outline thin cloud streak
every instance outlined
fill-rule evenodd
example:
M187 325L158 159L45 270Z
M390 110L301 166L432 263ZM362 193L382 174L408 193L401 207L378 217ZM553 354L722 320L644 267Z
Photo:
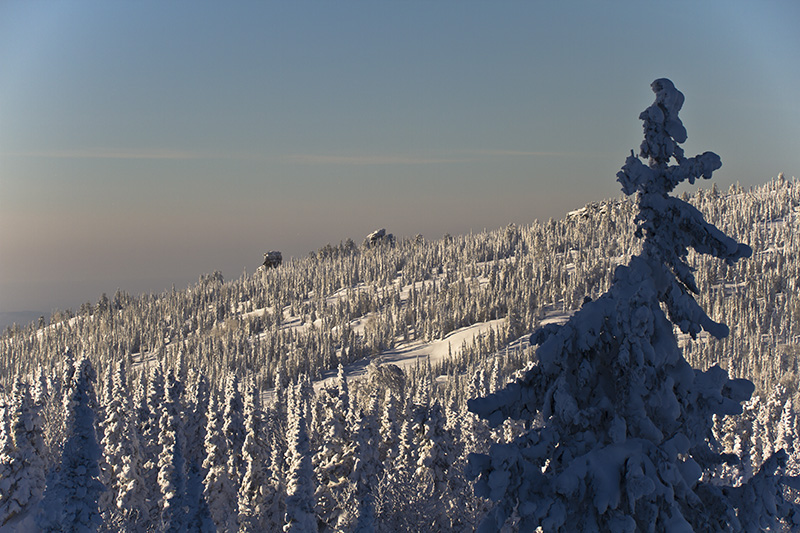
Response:
M507 157L585 157L589 156L593 157L599 155L598 153L580 152L559 152L537 151L505 150L499 149L485 150L473 150L468 153L480 156Z
M405 155L333 155L311 154L296 154L272 157L260 155L246 154L227 154L169 150L137 150L115 149L86 149L82 150L64 150L21 152L4 153L0 155L7 157L38 158L67 159L113 159L146 160L193 160L212 159L275 160L294 163L317 165L416 165L450 163L465 162L465 158L452 158L415 156Z
M579 152L559 152L494 149L481 149L457 151L438 156L403 154L355 154L343 155L300 153L273 157L243 153L198 152L163 149L145 149L141 150L93 148L92 149L60 150L0 153L4 157L69 159L164 160L185 161L194 160L227 159L261 160L265 161L276 160L292 163L314 165L368 166L419 165L463 163L487 157L595 157L602 154Z
M420 165L474 162L478 159L488 157L594 157L601 154L573 152L524 151L495 149L491 150L478 149L472 150L455 151L439 156L405 155L389 154L365 155L296 154L284 156L283 160L294 163L320 165Z
M452 163L459 163L467 161L463 158L425 157L421 156L399 155L329 155L307 154L295 154L286 156L283 159L289 162L316 165L348 165L352 166L365 165L418 165Z
M142 160L190 160L227 158L227 156L197 152L170 150L136 150L114 149L85 149L81 150L62 150L7 153L2 155L9 157L40 158L69 159L119 159Z

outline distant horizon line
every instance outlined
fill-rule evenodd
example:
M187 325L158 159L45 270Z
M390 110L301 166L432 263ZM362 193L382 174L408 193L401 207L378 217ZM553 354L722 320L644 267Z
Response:
M175 280L173 275L160 278L129 278L125 280L113 279L104 280L116 285L116 289L132 296L138 296L151 294L155 295L168 291L173 287L177 290L189 289L200 277L212 274L213 270L195 274L180 281ZM49 319L55 312L76 312L83 303L92 303L101 297L104 292L110 298L115 291L99 291L93 298L82 299L81 304L61 307L54 306L47 310L38 309L6 310L0 310L0 331L4 331L6 327L14 323L13 317L28 317L30 320L15 323L24 326L34 321L41 316ZM781 172L757 185L743 186L736 182L737 187L741 187L746 192L765 186L774 180L798 181L798 177L793 176L787 179L785 173ZM302 260L312 253L316 252L327 245L335 246L339 244L329 241L305 252L294 254L285 254L287 261ZM567 218L570 214L580 210L587 206L627 198L621 195L604 198L589 202L577 209L563 213L563 218ZM242 266L239 270L239 274L230 276L223 274L227 281L237 279L242 273L253 274L257 271L256 260L252 264ZM463 235L472 235L483 232L499 231L512 222L493 228L484 227L479 229L470 228L468 232L459 233L454 236ZM126 288L122 281L127 281L129 285L145 284L150 285L159 285L160 289L151 289L139 290ZM351 235L339 239L339 243L344 243L349 239L359 244ZM401 239L413 239L413 234L397 235ZM705 190L704 184L700 180L697 184L697 190ZM541 223L542 219L535 218L522 226L532 224L536 221ZM718 185L714 181L707 190ZM432 237L433 241L444 237ZM721 190L722 194L728 193Z

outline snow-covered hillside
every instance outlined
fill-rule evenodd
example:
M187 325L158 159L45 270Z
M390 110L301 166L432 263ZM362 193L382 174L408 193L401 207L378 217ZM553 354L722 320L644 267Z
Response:
M166 518L190 522L199 529L228 528L236 522L253 531L280 529L289 510L298 524L307 523L309 505L321 530L353 530L364 512L372 513L381 531L474 529L491 505L475 495L464 469L469 453L487 451L490 442L510 442L524 431L524 425L510 420L494 430L467 410L467 400L497 391L515 373L536 363L528 333L549 323L563 323L585 303L610 290L615 270L642 250L634 231L634 204L623 198L588 205L558 220L434 240L418 237L362 247L349 240L274 268L225 282L220 272L206 275L188 289L135 297L121 291L39 323L7 330L0 340L0 438L5 450L1 465L14 463L12 445L23 427L40 428L42 441L34 445L51 480L66 467L62 461L64 440L75 431L64 413L75 385L74 365L86 356L98 375L86 400L98 417L94 435L102 453L99 478L106 487L97 504L98 519L106 529L138 531L136 523L167 528ZM730 324L732 334L720 341L703 334L678 338L689 363L704 370L717 364L734 376L753 380L757 393L737 418L717 417L713 430L721 449L745 458L745 472L719 467L714 475L733 482L752 476L777 448L789 451L789 470L797 471L800 452L797 423L800 317L797 256L800 252L800 183L780 177L754 189L704 190L685 196L712 224L753 249L753 257L731 265L689 253L699 290L698 301L713 320ZM7 529L31 522L30 505L42 495L31 489L19 515L0 497ZM183 486L182 514L175 519L165 494Z
M83 307L77 314L68 311L49 318L48 323L61 325L37 330L36 324L7 331L0 341L0 380L8 389L12 376L33 374L38 365L59 367L64 349L86 354L101 368L106 360L173 362L180 350L187 364L204 371L214 382L222 362L242 375L254 375L259 384L271 388L278 365L293 380L301 370L317 378L346 364L412 343L440 341L455 330L499 320L513 320L516 334L532 330L550 312L575 310L586 296L595 297L609 286L613 270L639 249L631 229L632 205L621 199L585 207L562 220L432 241L419 238L403 240L393 247L364 249L351 245L327 246L312 257L289 262L278 269L225 282L219 272L203 278L187 290L135 297L122 292ZM790 377L796 366L793 349L799 340L795 294L799 196L796 181L780 178L754 190L700 191L690 199L717 227L754 248L754 257L735 266L719 265L702 257L690 256L701 291L701 303L713 318L730 323L736 334L720 342L689 342L686 347L693 364L718 360L735 374L753 379L761 392ZM457 351L462 342L450 342Z
M274 270L225 282L218 273L206 276L187 290L134 297L121 292L84 307L80 313L51 317L48 327L31 326L7 331L2 340L4 402L13 404L13 377L30 376L40 399L47 464L56 464L63 432L60 377L68 368L63 351L89 356L98 372L99 406L106 405L113 385L109 364L126 363L127 402L140 408L133 421L140 436L139 476L156 471L157 455L147 438L157 439L157 424L148 426L146 420L157 415L167 370L184 376L183 413L197 413L193 432L211 424L207 406L197 411L210 390L221 413L228 376L238 374L240 385L252 381L263 399L288 401L289 384L308 372L317 391L312 410L343 408L336 368L341 363L351 388L340 427L321 422L312 431L311 455L322 454L328 433L337 427L341 459L346 464L359 413L379 420L396 411L395 443L420 462L427 437L443 447L449 473L464 463L467 452L484 450L491 431L466 410L466 399L495 390L532 357L525 333L551 321L564 322L586 297L595 298L610 286L612 271L640 249L632 236L632 204L620 199L585 207L562 220L429 241L420 238L401 240L394 246L365 249L345 244L322 249L312 257L291 261ZM689 255L701 290L699 301L714 319L729 323L733 333L721 342L701 334L695 341L684 335L680 342L692 364L705 369L716 363L757 383L759 392L736 421L719 420L715 430L728 451L748 452L754 470L781 441L796 451L797 359L799 341L796 258L800 250L797 211L800 204L800 183L779 178L753 190L702 190L688 199L723 230L754 248L753 257L732 267ZM433 488L397 495L417 473L417 468L391 474L382 466L382 495L375 504L380 519L398 530L410 529L425 513L458 500L452 519L473 528L488 505L474 498L467 479L449 481L445 497L434 496ZM263 406L262 446L272 451L288 446L282 435L287 413ZM371 370L377 363L405 369L402 392L387 385L385 376ZM279 495L289 465L278 456L264 462ZM198 435L186 456L204 457L209 445ZM510 440L519 429L511 424L494 433ZM409 503L402 507L389 503L389 495ZM97 426L101 442L109 425ZM436 423L451 428L437 436Z

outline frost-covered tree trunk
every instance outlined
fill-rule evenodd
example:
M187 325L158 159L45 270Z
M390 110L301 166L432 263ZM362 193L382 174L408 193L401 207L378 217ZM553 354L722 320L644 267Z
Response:
M713 452L712 415L736 415L753 392L752 382L728 379L727 372L715 365L705 372L690 368L678 347L672 324L693 336L703 330L720 339L728 334L728 328L711 320L690 295L699 291L686 257L688 247L731 263L751 253L749 247L739 244L705 221L697 209L669 194L679 182L709 177L721 164L718 155L709 152L687 159L678 145L686 140L686 132L678 116L684 97L669 80L661 79L651 84L657 100L641 114L645 136L640 150L648 165L632 154L618 174L624 193L637 196L637 235L643 239L642 252L617 269L611 289L596 300L586 302L564 326L547 325L532 335L538 364L514 382L486 398L469 401L471 409L497 427L507 418L529 420L541 415L543 422L508 444L493 444L488 455L471 454L470 469L477 478L476 494L497 501L479 530L497 532L515 511L520 532L542 528L546 531L703 531L752 530L752 524L772 525L794 510L783 499L775 472L783 459L776 455L746 486L728 488L700 479L723 460L734 461L736 456ZM746 497L757 485L760 498L745 505Z
M67 436L63 449L60 470L55 478L48 483L40 509L39 524L43 531L68 531L83 532L96 531L101 522L101 518L98 507L98 500L101 493L105 488L99 480L100 471L98 463L101 455L96 433L94 406L96 402L93 384L97 379L89 359L80 359L75 363L68 392L66 396L66 420L65 424Z

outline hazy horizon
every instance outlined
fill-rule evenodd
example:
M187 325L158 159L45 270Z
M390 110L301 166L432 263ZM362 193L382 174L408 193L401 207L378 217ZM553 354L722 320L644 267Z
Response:
M800 5L791 1L642 3L636 1L586 2L491 2L306 2L227 5L212 3L5 2L0 9L0 312L72 309L119 289L136 294L184 287L216 269L229 279L254 271L270 248L294 258L349 238L357 242L381 226L400 237L421 234L428 239L559 217L587 203L621 195L614 176L643 138L638 114L653 101L649 83L666 76L687 96L681 116L689 134L685 153L717 152L724 163L713 179L718 187L761 184L779 173L800 177L799 31Z

